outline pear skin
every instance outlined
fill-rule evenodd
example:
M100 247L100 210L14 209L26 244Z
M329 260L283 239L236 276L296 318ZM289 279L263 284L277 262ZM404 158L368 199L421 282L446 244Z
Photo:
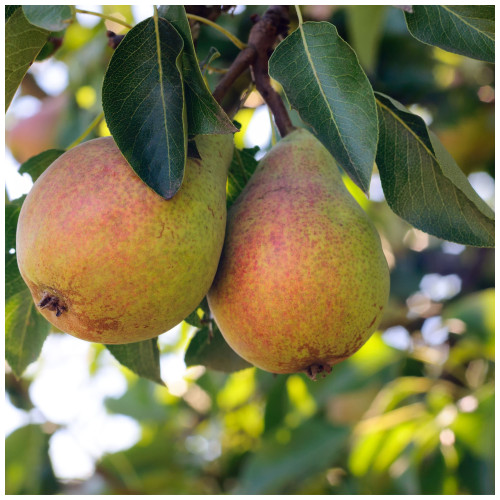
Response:
M215 320L227 342L241 357L263 370L275 373L294 373L304 371L312 378L353 354L365 343L378 326L389 295L389 272L377 231L365 213L345 188L338 167L328 151L314 136L304 129L297 129L281 140L262 160L248 183L229 211L225 242L217 274L208 295L208 302Z
M197 136L196 143L201 159L188 159L181 188L172 199L166 200L149 188L136 174L122 155L111 137L93 139L70 150L57 159L37 180L23 204L18 222L16 254L20 271L41 313L57 328L84 340L107 344L123 344L152 338L172 328L192 312L207 293L216 271L223 243L226 223L226 204L225 193L227 173L233 152L233 139L231 135Z

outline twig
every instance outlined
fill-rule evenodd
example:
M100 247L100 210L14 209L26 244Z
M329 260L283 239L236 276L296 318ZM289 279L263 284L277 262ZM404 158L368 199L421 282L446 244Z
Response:
M212 27L217 30L224 35L238 48L242 51L247 45L241 41L235 36L231 34L231 33L221 26L213 22L208 19L192 14L186 14L187 18L206 24Z
M250 66L252 70L256 86L274 115L277 127L282 137L291 131L293 127L287 111L278 93L272 88L268 71L268 61L274 45L279 36L286 36L289 22L288 6L270 6L260 19L255 19L255 23L250 32L248 40L248 46L240 52L224 76L219 82L213 94L215 99L220 102L237 78Z
M83 133L71 144L66 148L68 150L80 144L91 131L96 127L97 127L104 117L104 113L105 112L101 111L98 116L97 116Z
M75 9L76 13L92 15L99 17L105 20L109 20L121 25L127 28L131 29L132 27L131 25L120 19L116 17L96 12L79 9Z
M252 63L256 56L256 51L253 46L249 46L241 51L233 62L224 76L219 82L213 93L214 98L220 103L222 99L234 82Z

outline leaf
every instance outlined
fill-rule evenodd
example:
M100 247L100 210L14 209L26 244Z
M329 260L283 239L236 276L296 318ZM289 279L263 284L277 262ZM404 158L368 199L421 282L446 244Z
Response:
M286 386L288 375L277 376L273 384L267 394L264 418L264 433L269 434L275 431L283 422L289 410L289 400Z
M211 46L205 58L201 61L199 65L201 69L202 73L202 75L205 75L208 68L211 63L222 55L220 53L216 48L212 47Z
M228 172L227 193L227 206L229 207L237 198L254 172L259 162L254 157L260 148L256 146L254 147L240 150L236 148L234 149L233 158Z
M5 21L7 21L10 17L17 9L21 7L22 6L16 5L6 5L5 8Z
M23 10L19 8L11 11L5 25L5 110L7 110L14 96L16 91L30 66L34 61L47 40L49 35L48 31L34 26L29 23L23 14Z
M349 34L349 40L357 56L362 67L369 73L373 73L377 61L379 44L381 39L387 6L381 5L349 5L347 8L347 26Z
M37 359L41 351L44 342L50 331L50 325L47 321L37 310L32 298L31 293L25 285L23 290L10 296L7 300L5 306L5 352L6 358L10 366L17 377L20 377L29 364Z
M49 457L49 440L50 436L43 431L40 425L29 424L12 432L5 440L5 494L10 495L48 495L56 493L58 486Z
M139 342L119 345L106 345L107 348L116 359L123 365L139 376L153 381L161 385L165 385L161 378L159 352L157 338Z
M474 190L463 173L433 133L429 131L421 118L411 113L398 102L380 93L376 93L379 116L380 137L377 155L377 163L385 196L392 210L415 227L435 236L461 244L490 247L494 246L494 213Z
M413 13L405 12L406 23L411 34L419 40L427 44L434 45L448 51L477 59L495 63L495 5L413 5Z
M291 106L297 110L302 120L310 125L319 139L358 186L364 191L368 191L377 145L377 114L372 88L353 51L349 46L338 34L335 26L327 22L306 22L278 45L269 61L269 72L283 87Z
M203 326L201 319L209 317L210 314L208 304L206 297L205 297L193 312L183 320L187 323L197 328L202 328ZM199 310L201 313L201 318L198 312Z
M172 198L181 186L186 161L187 143L186 111L181 70L181 60L183 41L174 28L165 19L148 18L130 30L114 52L105 75L102 92L102 103L107 125L119 149L142 180L155 191L166 199Z
M203 365L210 369L228 373L244 369L253 366L236 354L229 346L218 329L214 324L213 331L213 336L211 339L208 327L204 327L197 332L191 341L185 354L185 360L186 366Z
M271 437L264 441L259 449L250 455L240 474L240 485L234 493L247 495L278 494L285 494L288 489L311 476L326 470L331 467L334 460L341 455L345 443L349 435L349 429L345 427L334 427L319 419L310 419L292 431L292 436L286 444L277 443Z
M49 6L47 5L23 5L23 11L26 18L31 24L49 31L59 31L63 30L69 26L73 19L73 13L70 6L62 5Z
M65 152L65 150L55 149L50 149L32 157L22 164L19 169L19 174L28 173L31 177L34 183L42 173L60 156Z
M10 252L16 248L16 237L17 223L22 203L18 203L10 203L5 205L5 296L6 300L18 293L26 290L26 285L20 274L17 263L16 254Z
M233 133L237 131L224 111L213 97L203 78L199 65L194 46L189 25L184 7L180 5L169 5L159 7L159 15L170 22L184 40L183 67L189 134L195 135L200 134L224 134Z

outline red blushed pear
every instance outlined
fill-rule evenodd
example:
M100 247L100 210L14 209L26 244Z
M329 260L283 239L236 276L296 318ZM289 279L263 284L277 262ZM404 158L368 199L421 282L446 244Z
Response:
M182 186L173 199L165 200L148 187L136 174L124 158L111 137L91 140L71 149L56 160L38 179L23 204L18 223L16 252L20 271L41 313L56 327L81 339L107 344L123 344L152 338L170 329L192 312L206 294L215 274L223 243L226 223L225 188L228 168L233 155L233 141L230 135L197 136L196 143L201 159L188 159Z
M352 355L365 343L378 326L389 295L389 273L379 236L370 220L344 186L338 167L328 151L314 136L304 129L297 129L280 141L264 158L241 194L229 211L225 242L217 274L208 296L209 307L226 341L240 356L260 368L275 373L292 373L304 371L313 379L319 372L330 372L331 366Z

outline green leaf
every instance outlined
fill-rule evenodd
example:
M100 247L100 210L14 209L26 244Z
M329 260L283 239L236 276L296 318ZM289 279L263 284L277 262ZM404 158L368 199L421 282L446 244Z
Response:
M49 435L43 432L40 425L30 424L15 430L5 439L5 494L10 495L44 495L56 493L58 487L48 454L49 448Z
M463 173L433 133L429 131L421 118L411 113L398 102L380 93L376 93L379 116L380 137L377 155L377 163L385 196L392 210L415 227L435 236L451 241L468 245L494 247L494 213L474 190Z
M353 48L356 53L360 63L366 72L373 73L377 61L379 45L381 39L387 6L381 5L349 5L347 8L347 25L349 36L349 40Z
M203 75L205 75L209 65L215 60L221 56L220 52L215 48L211 46L205 58L200 63L200 67Z
M413 13L405 12L406 23L411 34L419 40L427 44L434 45L448 51L477 59L495 63L495 5L413 5Z
M21 6L17 5L6 5L5 8L5 21L7 21L14 12Z
M203 326L201 319L209 317L210 312L209 311L208 303L206 297L202 301L192 313L184 319L185 322L197 328L202 328Z
M16 253L10 253L15 250L16 244L16 237L17 223L21 207L21 202L16 203L10 203L5 205L5 299L7 300L14 295L18 293L26 290L26 285L20 274L17 263Z
M159 352L157 338L139 342L119 345L106 345L107 348L116 359L123 365L139 376L153 381L161 385L165 385L161 378Z
M18 8L11 12L5 24L5 110L7 110L14 96L16 91L30 66L34 61L47 40L49 35L49 31L33 26L29 23L23 14L23 10Z
M5 344L5 352L6 358L9 364L16 376L20 377L29 364L37 359L41 351L44 342L50 331L50 325L47 321L37 310L30 292L28 288L24 286L23 290L10 296L7 300L5 306L5 327L6 331Z
M145 183L164 198L171 199L182 185L187 152L187 138L186 111L181 70L182 60L183 40L169 22L161 18L156 21L152 18L148 18L130 30L114 52L105 75L102 92L103 109L108 127L119 148L132 167Z
M21 165L19 169L19 174L28 173L31 177L34 183L42 173L60 156L66 151L64 150L54 149L50 149L32 157Z
M276 377L273 385L267 392L267 396L264 417L264 423L265 433L269 433L275 431L284 420L289 409L289 399L286 386L288 375L281 375Z
M302 120L310 125L319 139L358 186L364 191L368 192L377 146L377 114L372 88L351 47L339 36L335 26L327 22L306 22L278 45L269 61L269 72L283 87L291 106L297 110Z
M239 150L235 147L233 157L228 173L227 192L227 204L228 208L237 198L254 172L259 162L254 157L256 153L260 148L257 146L253 147L255 148Z
M332 466L335 459L340 456L349 433L349 429L345 427L334 427L319 419L310 419L297 428L293 430L290 440L285 444L281 444L270 438L263 442L259 450L253 453L243 467L240 477L240 484L234 494L258 495L267 494L285 494L287 488L298 484L312 475L325 471Z
M26 18L32 25L51 31L59 31L63 30L69 26L73 19L73 13L70 6L60 5L53 6L43 5L23 5L23 11Z
M224 134L233 133L237 131L224 111L213 97L203 78L196 54L184 6L180 5L169 5L159 7L159 15L170 22L184 40L183 67L189 134L193 135L202 134Z
M185 360L186 366L203 365L210 369L228 373L244 369L253 366L236 354L229 346L218 329L214 324L213 331L213 336L211 339L208 327L204 327L197 332L191 341L185 354Z

